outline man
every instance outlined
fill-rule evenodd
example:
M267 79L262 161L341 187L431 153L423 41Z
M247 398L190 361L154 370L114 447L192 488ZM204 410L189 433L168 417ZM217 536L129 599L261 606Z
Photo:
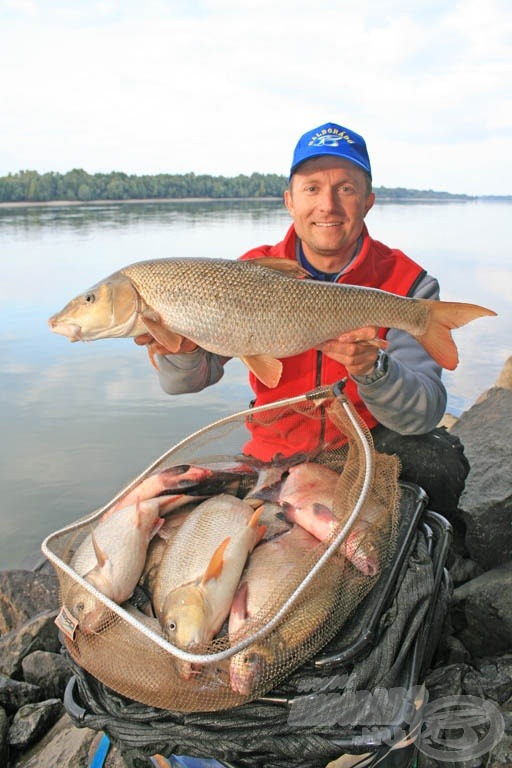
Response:
M283 372L278 386L270 390L250 373L250 382L256 396L254 404L259 405L306 392L322 384L331 384L348 375L345 392L370 428L377 450L399 454L403 467L402 476L423 486L430 495L432 507L442 512L455 509L469 468L460 445L443 430L434 430L446 407L446 392L441 379L441 369L413 337L402 331L368 326L345 333L313 350L282 360ZM298 261L314 279L378 288L402 295L433 299L439 299L439 283L402 252L388 247L370 237L364 220L375 202L370 162L364 139L353 131L333 123L327 123L304 134L296 146L284 201L293 221L283 241L273 246L261 246L246 253L242 259L270 256ZM199 348L185 339L178 354L168 355L165 349L157 346L161 387L170 394L198 391L216 382L222 377L227 360ZM146 335L136 338L137 343L148 343Z

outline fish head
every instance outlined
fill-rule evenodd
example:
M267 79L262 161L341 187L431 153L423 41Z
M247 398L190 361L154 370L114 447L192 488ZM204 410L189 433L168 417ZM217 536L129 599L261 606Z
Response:
M265 668L265 662L264 653L249 648L237 654L231 659L229 673L231 690L244 696L248 696L252 694L256 686L258 686L262 678Z
M107 617L110 613L107 607L92 594L82 587L80 584L76 583L71 588L65 600L66 606L77 621L79 629L85 634L91 634L96 633L101 630L106 621Z
M161 622L164 633L169 642L184 649L205 644L211 639L208 630L208 611L204 595L200 588L193 584L188 584L171 591L164 602L161 618Z
M141 303L140 297L131 281L122 272L117 272L73 299L59 312L49 318L48 323L52 332L66 336L72 341L90 341L102 338L134 336L146 330L139 318Z

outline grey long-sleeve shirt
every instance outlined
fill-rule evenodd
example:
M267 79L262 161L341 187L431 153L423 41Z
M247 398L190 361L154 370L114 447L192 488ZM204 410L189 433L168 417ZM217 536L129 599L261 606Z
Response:
M387 373L374 383L366 385L356 381L361 398L375 418L383 425L401 434L421 434L433 429L439 422L445 411L447 397L445 388L441 380L441 368L412 336L403 331L390 329L387 336L389 345L386 351L389 361ZM228 359L199 348L192 353L158 356L159 378L162 389L169 394L174 395L199 391L218 382L224 374L224 367ZM439 299L439 285L436 279L427 274L418 283L414 296L420 298Z

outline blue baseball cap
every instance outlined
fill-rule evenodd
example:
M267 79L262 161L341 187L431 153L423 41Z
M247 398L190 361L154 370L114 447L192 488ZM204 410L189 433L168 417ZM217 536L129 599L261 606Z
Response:
M349 129L333 123L326 123L309 131L300 138L294 152L290 174L290 179L300 164L312 158L328 155L346 159L360 167L371 177L371 167L365 141L360 135Z

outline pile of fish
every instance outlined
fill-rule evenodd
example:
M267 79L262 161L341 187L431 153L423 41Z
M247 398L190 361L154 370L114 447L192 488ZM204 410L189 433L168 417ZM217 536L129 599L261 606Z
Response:
M281 466L235 461L222 463L176 465L151 473L107 510L74 552L70 564L74 571L101 592L180 649L203 652L217 637L227 637L231 645L253 634L254 618L264 609L277 584L284 584L304 557L311 557L321 542L330 541L340 522L333 512L340 473L324 465L308 460ZM387 511L374 502L366 507L333 558L340 575L347 560L365 576L375 576L380 570L375 534ZM105 632L112 614L104 603L75 580L64 595L64 610L74 633L77 627L84 636ZM262 644L257 652L234 654L230 667L231 690L248 696L270 651ZM339 578L324 581L321 589L309 594L311 626L301 629L302 636L327 619L339 588ZM300 640L295 628L291 626L280 640L290 648ZM194 665L180 662L180 674L185 681L197 671Z

